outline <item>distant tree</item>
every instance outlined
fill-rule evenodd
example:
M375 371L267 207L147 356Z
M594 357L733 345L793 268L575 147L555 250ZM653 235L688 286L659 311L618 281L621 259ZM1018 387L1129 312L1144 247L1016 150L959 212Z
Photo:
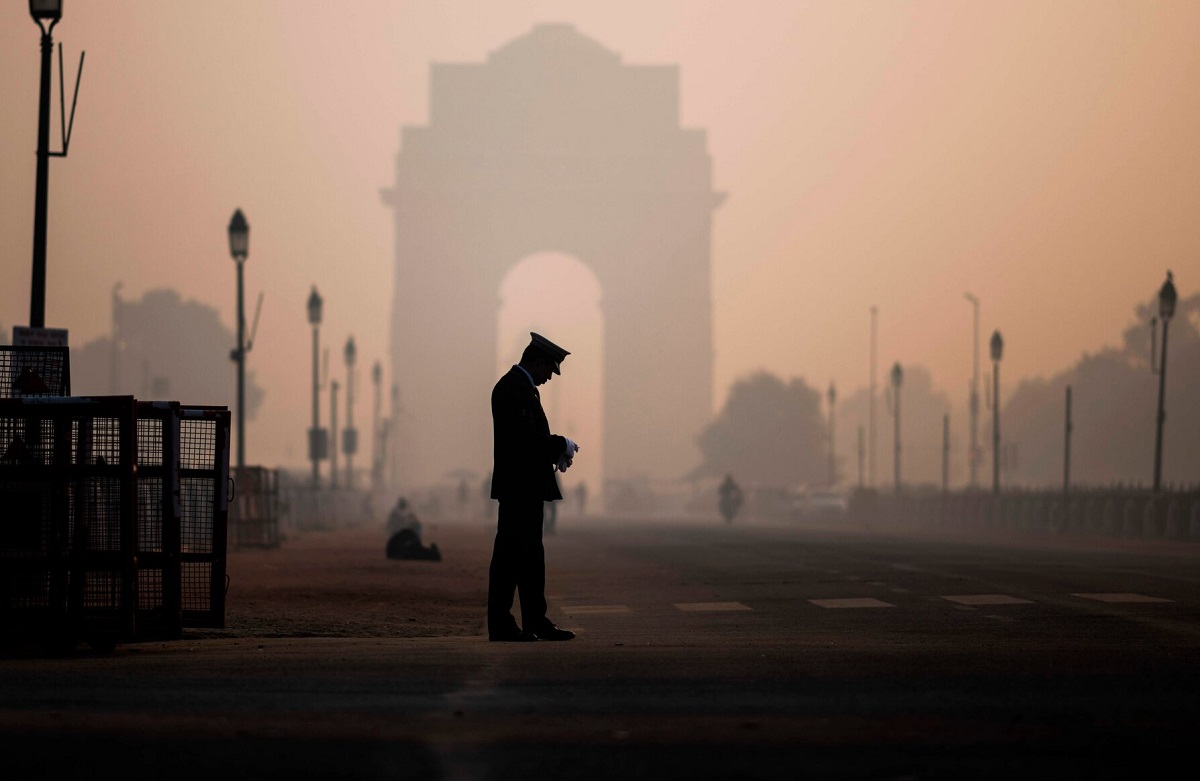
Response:
M1117 482L1149 484L1152 478L1159 378L1150 371L1151 342L1150 319L1157 314L1157 297L1135 307L1135 322L1125 331L1122 345L1082 356L1074 366L1047 379L1040 378L1023 381L1003 404L1001 415L1001 438L1019 446L1019 461L1011 476L1014 481L1040 485L1061 485L1064 453L1065 387L1071 384L1073 400L1072 476L1073 483L1098 484ZM1200 481L1200 397L1195 392L1200 382L1200 293L1178 303L1169 332L1162 476L1165 482L1194 483Z
M106 395L113 392L149 400L173 400L191 404L234 406L236 402L236 365L229 357L237 336L223 325L215 308L193 300L184 302L175 290L161 289L146 292L140 301L123 301L120 306L120 343L117 358L118 373L116 389L111 389L112 337L103 337L71 350L72 392L78 395ZM252 370L246 370L246 418L253 419L265 395ZM167 399L157 399L155 394L166 392Z
M703 463L693 474L697 477L719 477L730 473L743 485L754 483L783 487L804 483L817 483L826 481L828 466L827 445L828 433L822 410L821 393L799 378L786 382L772 374L762 371L735 382L723 409L698 437Z

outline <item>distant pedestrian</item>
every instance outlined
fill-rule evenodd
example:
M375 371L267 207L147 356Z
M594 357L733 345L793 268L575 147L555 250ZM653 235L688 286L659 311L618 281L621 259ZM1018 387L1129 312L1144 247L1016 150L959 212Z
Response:
M484 504L484 511L485 517L489 520L495 515L496 507L496 501L491 497L492 475L490 471L486 476L482 484L482 496Z

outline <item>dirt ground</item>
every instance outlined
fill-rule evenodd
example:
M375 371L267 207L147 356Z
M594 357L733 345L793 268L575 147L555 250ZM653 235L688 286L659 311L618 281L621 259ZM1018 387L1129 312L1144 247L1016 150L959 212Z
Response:
M185 630L189 637L344 638L397 638L483 635L485 628L487 574L494 531L481 522L426 524L420 539L424 545L438 544L442 561L389 560L386 556L387 533L383 526L323 531L285 531L280 547L269 549L230 549L227 562L228 584L224 630Z

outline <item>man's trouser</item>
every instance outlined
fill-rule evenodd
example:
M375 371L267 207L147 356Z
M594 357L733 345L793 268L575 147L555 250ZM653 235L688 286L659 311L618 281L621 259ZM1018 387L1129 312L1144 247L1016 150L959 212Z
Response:
M530 632L546 620L544 547L542 540L543 500L510 500L499 502L497 530L489 573L488 616L489 633L503 632L511 628L514 591L518 594L521 608L522 628Z

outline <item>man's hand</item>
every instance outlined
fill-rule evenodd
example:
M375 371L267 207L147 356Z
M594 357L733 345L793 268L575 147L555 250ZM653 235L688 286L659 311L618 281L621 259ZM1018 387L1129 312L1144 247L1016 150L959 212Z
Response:
M564 437L566 443L566 447L556 466L559 472L565 472L573 463L574 456L580 449L579 445L568 438Z

